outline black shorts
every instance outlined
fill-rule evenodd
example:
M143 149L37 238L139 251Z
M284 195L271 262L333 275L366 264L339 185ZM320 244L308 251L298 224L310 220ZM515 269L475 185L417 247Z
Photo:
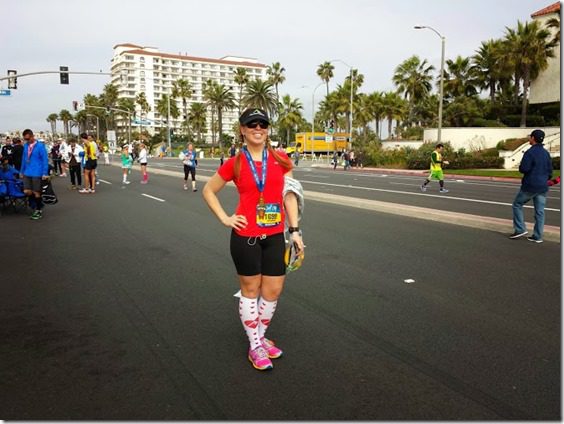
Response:
M24 190L32 190L30 191L41 193L42 189L41 187L42 185L42 178L40 177L31 177L23 176L23 184Z
M184 180L187 181L188 179L189 174L191 174L192 180L193 181L195 181L195 167L191 167L187 165L184 165Z
M88 159L85 164L84 169L89 170L95 170L97 167L97 160L95 159Z
M286 267L284 259L285 247L284 233L267 236L266 238L241 236L232 231L230 243L230 250L233 261L237 270L238 275L247 276L261 275L272 276L282 276L286 274Z

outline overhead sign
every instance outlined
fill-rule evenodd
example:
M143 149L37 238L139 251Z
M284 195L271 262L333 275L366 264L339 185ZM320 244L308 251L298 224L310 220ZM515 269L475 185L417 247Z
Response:
M144 120L134 119L132 122L137 125L150 125L151 123L152 122L148 120Z
M7 89L3 89L1 90L0 91L0 96L10 96L11 94L11 90Z

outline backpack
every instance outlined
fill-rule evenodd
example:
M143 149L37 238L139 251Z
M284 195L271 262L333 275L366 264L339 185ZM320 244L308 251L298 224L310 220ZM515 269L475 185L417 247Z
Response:
M41 194L42 200L45 204L52 205L56 204L58 201L58 199L53 189L52 184L50 180L43 180L41 184Z

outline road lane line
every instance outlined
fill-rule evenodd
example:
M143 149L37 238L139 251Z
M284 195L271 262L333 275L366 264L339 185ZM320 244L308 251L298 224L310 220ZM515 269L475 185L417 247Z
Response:
M108 181L98 178L98 182L99 181L106 184L112 185L112 183Z
M161 202L165 202L165 200L160 198L156 197L143 193L141 195L158 201Z
M332 186L337 187L371 191L385 192L397 194L402 194L418 196L441 198L442 199L456 200L479 203L507 206L512 206L511 203L483 200L459 197L451 196L437 195L402 191L358 186L340 184L324 183L315 181L301 180L302 183L318 185ZM550 208L545 208L546 211L560 212L560 209ZM526 205L523 207L532 209L534 206Z

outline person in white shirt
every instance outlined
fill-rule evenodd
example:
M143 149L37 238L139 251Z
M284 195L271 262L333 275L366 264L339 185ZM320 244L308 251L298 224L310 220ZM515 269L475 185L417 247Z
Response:
M61 177L65 177L67 176L68 166L68 162L64 159L68 155L67 150L68 152L69 147L65 139L59 139L60 143L59 148L59 152L61 156L62 159L61 164L62 172Z
M146 147L143 142L140 145L140 150L138 160L141 166L142 178L141 184L147 184L149 179L147 171L147 151Z

